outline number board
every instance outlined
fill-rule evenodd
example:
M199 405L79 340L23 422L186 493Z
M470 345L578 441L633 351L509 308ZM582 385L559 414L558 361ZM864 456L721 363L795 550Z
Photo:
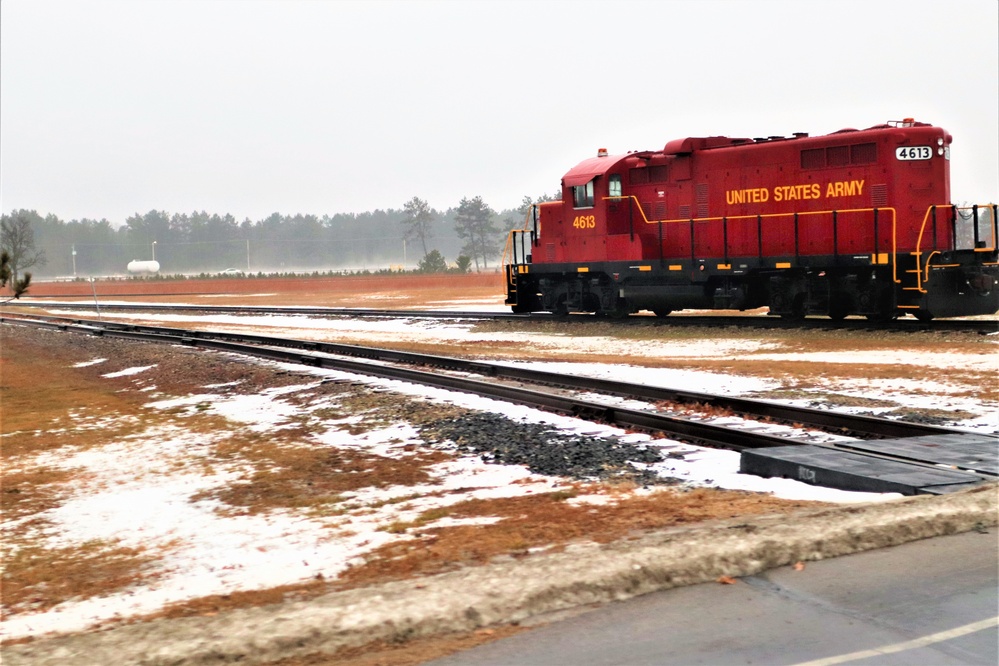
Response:
M900 147L896 148L896 158L899 160L909 161L916 160L930 160L933 152L931 146L908 146L906 147Z

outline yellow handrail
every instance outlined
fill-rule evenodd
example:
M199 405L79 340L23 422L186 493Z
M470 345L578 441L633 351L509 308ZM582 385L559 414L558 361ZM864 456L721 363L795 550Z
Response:
M526 232L531 230L530 225L532 218L532 212L537 208L544 206L557 205L562 205L562 200L557 201L553 201L531 204L526 212L523 227L519 229L515 228L510 230L507 235L507 239L504 248L501 265L507 265L507 257L512 255L512 251L513 235L518 232ZM539 236L541 225L540 220L538 220L538 230Z
M924 267L921 260L923 255L922 242L926 227L932 213L935 209L950 210L956 213L963 210L973 210L974 206L959 207L952 204L941 204L928 207L922 221L913 255L916 259L917 289L922 293L926 293L923 284L929 281L930 260L934 254L938 254L935 247L927 259ZM997 240L995 236L995 224L989 227L992 243L990 247L982 248L975 248L975 251L982 251L991 252L996 250ZM979 209L984 208L989 209L994 216L992 204L978 204Z
M892 243L891 264L892 262L893 282L899 283L897 276L897 267L894 257L897 252L897 214L894 207L861 208L814 211L806 211L786 213L775 213L752 215L722 216L695 218L682 218L655 220L649 220L640 203L634 195L624 196L604 197L604 199L622 200L627 199L634 201L646 224L654 224L685 223L714 221L789 217L793 218L796 214L799 217L814 215L830 215L834 213L854 213L873 212L874 210L890 212L892 231L891 235Z
M924 214L917 238L916 246L913 254L916 263L915 272L917 282L916 289L921 293L928 293L923 287L924 281L928 283L929 273L929 258L927 258L926 267L926 279L923 278L923 267L921 264L922 252L922 241L927 222L935 209L954 209L953 203L929 206Z
M635 195L602 197L603 200L627 200L633 203L645 224L666 224L704 222L732 220L786 218L847 213L888 212L891 216L891 256L892 278L894 283L900 284L896 257L898 249L897 213L895 207L877 207L795 212L685 218L649 219L640 202ZM924 250L922 244L927 225L932 211L936 209L957 211L972 210L973 206L958 207L953 204L941 204L927 208L917 235L915 250L911 253L915 258L916 289L925 293L923 285L929 281L930 261L934 255L939 253L936 249L923 261ZM503 264L507 266L507 258L512 256L514 237L516 233L524 233L529 231L533 213L536 208L548 205L562 205L562 200L533 204L528 208L522 229L512 229L508 234L503 254ZM990 226L991 246L984 248L975 248L976 251L995 252L997 244L994 219ZM986 208L995 216L994 204L979 204L978 208Z

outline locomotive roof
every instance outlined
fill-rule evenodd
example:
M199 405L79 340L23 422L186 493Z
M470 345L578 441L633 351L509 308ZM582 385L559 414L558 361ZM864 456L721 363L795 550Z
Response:
M585 184L597 176L603 175L626 158L631 157L648 158L654 155L688 155L696 151L737 146L766 144L776 141L790 141L808 138L808 133L795 132L792 137L776 136L761 138L734 138L722 136L698 137L690 137L669 141L661 151L638 151L615 155L607 155L604 150L599 151L598 156L584 160L568 171L562 179L565 186L575 186ZM918 122L908 118L901 121L891 121L861 130L847 128L825 135L821 135L810 138L819 139L852 132L889 129L899 127L932 127L929 123Z
M592 158L585 160L574 167L562 178L565 186L575 186L585 184L597 176L605 174L609 169L615 165L622 159L628 156L627 154L610 156L606 155Z

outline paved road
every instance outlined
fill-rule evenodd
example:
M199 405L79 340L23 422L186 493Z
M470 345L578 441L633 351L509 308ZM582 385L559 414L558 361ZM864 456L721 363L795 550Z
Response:
M852 664L898 666L966 664L999 665L999 592L999 536L994 528L985 533L974 532L925 540L896 547L811 563L801 572L787 566L728 585L713 583L655 593L549 624L501 641L433 662L434 666L535 665L567 664L572 666L699 664Z

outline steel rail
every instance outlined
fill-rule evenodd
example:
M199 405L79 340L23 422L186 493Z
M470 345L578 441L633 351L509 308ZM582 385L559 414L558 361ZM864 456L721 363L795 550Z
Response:
M748 316L706 315L677 313L667 318L638 315L615 320L590 314L573 314L561 317L545 312L519 314L500 312L379 309L326 307L209 305L146 303L107 303L19 300L15 302L0 303L0 306L36 308L56 308L74 310L194 312L198 313L274 315L278 314L335 317L349 317L531 321L566 321L576 325L613 322L617 326L707 327L736 327L760 329L794 329L891 331L910 332L933 331L965 331L985 334L999 332L999 320L950 319L921 322L915 319L900 319L887 322L874 322L861 318L838 320L814 317L794 321L768 316Z
M93 329L175 336L187 340L218 340L230 342L246 342L274 347L288 347L333 355L348 356L392 363L403 363L445 369L492 378L552 386L578 391L591 391L625 398L655 402L664 401L689 405L702 405L730 411L741 416L764 418L811 427L834 433L876 438L958 434L968 434L965 430L788 405L769 401L713 394L676 388L652 386L576 375L572 375L473 360L372 347L275 337L256 334L193 330L79 319L69 320L51 317L56 323L69 321Z
M271 360L403 381L433 387L469 393L591 420L597 420L624 428L665 433L710 446L737 450L775 446L784 446L795 443L791 438L742 430L636 410L615 407L556 394L456 376L325 356L323 352L276 348L263 342L250 343L198 337L176 330L171 333L98 327L83 323L37 322L43 327L69 332L142 341L189 346L241 354ZM21 319L18 324L37 325L30 320ZM14 321L9 318L0 317L0 323Z
M232 353L401 381L473 394L590 420L600 421L628 429L661 433L673 438L717 448L740 450L807 444L832 449L849 450L851 443L824 443L689 420L645 411L621 408L551 393L455 376L421 371L395 366L355 361L327 356L322 351L279 348L269 345L276 339L268 338L250 343L199 337L200 331L169 330L128 330L122 327L108 327L76 322L71 323L0 317L0 323L17 323L71 332L165 344L175 344ZM935 463L889 453L865 451L862 455L933 469L938 467ZM995 474L973 469L963 469L983 480L995 478Z
M282 314L320 316L376 317L399 318L438 318L493 319L498 318L527 319L530 315L479 311L395 310L359 308L280 306L212 305L145 303L100 303L96 305L92 302L30 301L7 302L0 305L77 310L93 310L97 308L106 311L147 311L192 312L231 314Z

